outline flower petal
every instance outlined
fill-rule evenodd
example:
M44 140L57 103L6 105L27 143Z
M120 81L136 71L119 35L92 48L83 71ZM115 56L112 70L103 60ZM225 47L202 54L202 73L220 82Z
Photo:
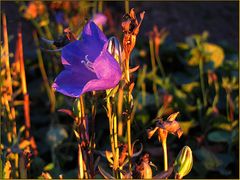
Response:
M97 26L94 22L89 22L84 28L83 32L82 33L82 40L77 40L65 46L62 51L62 64L64 65L65 69L72 68L70 69L75 69L81 65L81 61L85 59L86 55L88 55L88 57L89 61L94 62L95 60L99 55L104 45L106 41L107 43L107 39L103 33Z
M90 22L86 24L83 30L82 34L82 38L85 40L90 40L88 39L92 40L92 39L96 41L99 41L103 43L102 45L104 45L107 40L106 36L104 34L99 28L93 21L90 21Z
M104 26L105 25L107 21L107 18L104 14L100 13L96 13L98 14L95 14L92 20L93 22L99 26Z
M83 93L82 91L85 85L92 79L97 79L96 75L90 71L85 74L83 73L87 70L84 70L83 66L83 64L77 73L77 71L65 70L60 73L55 80L52 86L55 90L65 95L73 97L78 97Z
M94 69L98 79L96 79L89 81L86 85L83 90L83 93L88 91L99 90L104 90L112 88L116 86L117 85L121 78L121 70L119 65L117 62L108 51L104 48L105 50L102 51L100 55L96 60L93 65Z

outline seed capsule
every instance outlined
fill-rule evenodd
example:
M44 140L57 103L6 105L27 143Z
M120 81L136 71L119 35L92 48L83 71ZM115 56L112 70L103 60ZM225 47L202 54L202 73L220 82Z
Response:
M117 63L121 63L121 47L120 43L117 38L113 36L114 37L110 37L108 41L108 45L107 49L110 54L112 54L112 56L119 62Z
M192 151L191 151L190 147L186 146L185 145L179 153L174 163L175 178L177 179L181 179L185 176L191 171L193 163Z

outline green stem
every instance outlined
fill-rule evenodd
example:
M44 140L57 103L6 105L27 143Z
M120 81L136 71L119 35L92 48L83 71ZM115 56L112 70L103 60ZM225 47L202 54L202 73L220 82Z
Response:
M154 55L154 48L153 41L150 37L149 40L150 53L151 59L152 69L154 72L154 77L155 79L156 71L155 72L156 65L156 61ZM159 107L159 100L158 96L157 87L156 83L153 81L153 89L155 100L157 107Z
M164 156L164 171L167 171L168 169L168 160L167 149L167 145L166 140L163 140L162 143L163 150Z
M115 155L114 142L113 130L113 126L112 109L110 101L110 98L107 98L107 112L108 110L107 114L108 112L109 125L110 137L111 147L113 155Z
M56 102L55 95L49 84L47 74L44 66L43 59L40 48L39 47L39 41L36 33L33 34L35 42L35 43L37 47L37 52L38 62L40 70L43 80L44 85L47 91L48 97L49 97L50 105L50 111L53 112L55 111L55 106Z
M229 113L230 115L229 110L229 94L230 93L226 92L227 93L226 98L226 110L227 118L230 122L230 116Z
M154 54L154 48L153 41L150 37L149 39L149 43L150 53L151 61L152 69L153 71L156 67L155 59Z
M131 117L129 116L127 120L127 137L128 147L128 151L129 165L129 170L131 173L131 166L132 168L131 161L132 152L131 145Z
M166 76L166 75L161 61L159 56L157 54L156 56L156 60L158 64L161 74L163 77L164 79Z
M204 75L203 64L203 60L201 57L199 64L199 68L200 78L201 88L203 100L204 107L208 106L207 105L207 102L205 89L204 80Z
M103 1L101 0L99 0L98 5L98 12L101 13L103 12Z
M114 115L113 120L114 128L113 126L114 134L114 151L115 149L114 164L115 174L117 179L119 178L117 169L119 168L119 154L118 141L117 126L117 117L115 113Z

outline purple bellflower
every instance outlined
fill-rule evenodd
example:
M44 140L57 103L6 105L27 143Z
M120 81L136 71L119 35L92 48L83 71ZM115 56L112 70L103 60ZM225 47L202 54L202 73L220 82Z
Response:
M52 86L55 90L67 96L78 97L86 92L98 90L104 90L108 89L113 88L118 84L121 78L121 71L120 66L113 56L109 53L107 49L108 43L106 36L104 34L97 26L94 22L91 21L87 24L86 24L83 30L81 40L77 40L67 45L62 49L62 53L61 58L64 69L57 77L54 82Z

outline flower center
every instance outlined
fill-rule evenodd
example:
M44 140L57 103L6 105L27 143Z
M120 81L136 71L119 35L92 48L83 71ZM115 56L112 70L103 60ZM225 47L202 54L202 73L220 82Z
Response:
M88 55L85 55L85 59L80 62L83 63L87 69L93 72L95 72L93 65L93 63L88 59Z

